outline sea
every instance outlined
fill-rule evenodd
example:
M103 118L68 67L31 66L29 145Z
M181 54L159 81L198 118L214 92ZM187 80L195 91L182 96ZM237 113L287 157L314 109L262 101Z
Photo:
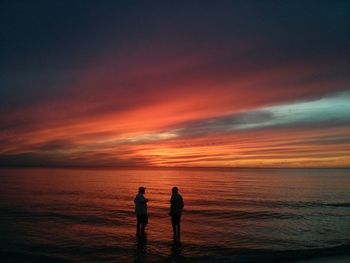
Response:
M0 262L350 262L350 169L165 169L132 168L118 169L71 169L1 168L0 173ZM173 242L171 222L168 216L172 186L177 186L185 204L181 222L181 242ZM136 238L134 201L139 186L147 187L145 195L148 199L149 222L144 238Z

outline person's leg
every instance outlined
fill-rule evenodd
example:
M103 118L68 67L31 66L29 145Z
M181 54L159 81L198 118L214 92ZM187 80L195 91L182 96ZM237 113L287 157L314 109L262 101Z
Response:
M146 227L145 223L142 223L141 228L141 233L144 234L145 234L145 227Z
M142 234L145 234L145 228L148 223L148 216L147 215L143 215L142 218Z
M176 234L177 230L176 232L176 223L175 216L172 216L171 220L172 224L173 232L173 238L175 241L177 237Z
M177 237L178 242L180 239L180 222L181 214L178 214L176 217L176 223Z
M141 236L140 235L141 220L140 216L137 216L136 232L137 237Z

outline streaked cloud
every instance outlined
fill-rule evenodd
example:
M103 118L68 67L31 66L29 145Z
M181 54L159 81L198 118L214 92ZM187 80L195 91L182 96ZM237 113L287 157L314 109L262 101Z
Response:
M316 125L350 125L350 91L346 91L341 93L331 94L315 99L306 101L294 102L280 105L265 107L252 111L237 113L228 116L220 117L189 123L177 129L178 135L197 135L211 133L222 133L240 130L270 128L287 126L288 127L294 127Z
M349 167L350 85L349 59L349 3L345 1L307 2L274 3L223 1L218 3L181 1L145 3L67 1L39 3L9 1L0 4L2 12L0 27L1 40L0 81L0 165L48 165L63 166L76 165L117 166L133 165L178 166L321 167Z

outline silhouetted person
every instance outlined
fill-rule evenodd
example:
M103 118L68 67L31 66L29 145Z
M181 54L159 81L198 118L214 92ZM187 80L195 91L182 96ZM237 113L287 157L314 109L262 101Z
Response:
M141 186L142 187L139 187L138 193L135 198L134 200L135 206L135 213L137 218L137 222L136 229L137 227L136 233L137 237L141 237L140 236L145 234L145 228L148 223L147 205L148 199L144 197L145 191L146 188Z
M178 192L178 188L173 186L172 191L172 195L170 201L171 206L170 207L170 212L169 214L171 217L172 226L173 230L173 239L179 241L180 239L180 226L181 216L184 205L183 199L181 195Z

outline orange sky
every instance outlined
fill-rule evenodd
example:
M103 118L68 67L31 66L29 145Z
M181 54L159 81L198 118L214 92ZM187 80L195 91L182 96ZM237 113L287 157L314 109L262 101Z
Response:
M81 10L62 9L64 16L51 9L35 10L36 16L29 14L5 16L9 30L5 31L4 59L0 66L3 70L0 121L0 166L156 166L219 167L350 167L350 84L348 43L350 31L344 26L348 18L341 3L317 7L306 5L302 9L292 4L287 8L267 5L257 10L238 3L224 3L213 6L206 4L200 9L193 5L182 6L174 3L171 8L160 4L149 13L141 6L110 8L104 4ZM56 17L51 28L45 21L51 17ZM305 12L309 7L314 17Z

